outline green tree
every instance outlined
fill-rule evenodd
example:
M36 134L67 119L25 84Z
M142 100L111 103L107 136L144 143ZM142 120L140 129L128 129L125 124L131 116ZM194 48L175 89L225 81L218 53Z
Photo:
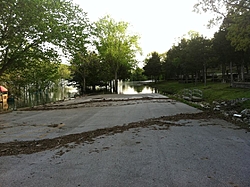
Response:
M207 69L209 65L211 56L212 56L212 45L210 40L198 35L193 35L189 41L187 47L185 51L187 55L186 56L186 65L185 65L188 70L189 73L195 77L195 83L197 83L198 79L200 79L201 74L202 75L204 84L206 84Z
M227 37L231 42L231 43L235 48L237 51L243 50L245 51L249 49L250 45L250 1L248 0L212 0L214 1L208 0L198 0L198 3L195 4L194 7L197 12L210 12L215 13L215 17L211 20L210 21L210 25L223 21L223 24L226 24L228 30Z
M164 66L165 66L165 73L170 71L170 69L166 69L167 68L171 68L171 69L172 70L176 69L178 73L175 74L179 77L177 78L185 79L185 81L188 81L189 75L191 75L193 71L194 66L193 66L190 64L189 64L191 56L190 51L190 50L188 47L190 40L185 38L182 38L178 44L173 46L167 53L167 57L166 57ZM168 78L171 75L167 75ZM172 71L171 74L173 73Z
M59 79L62 79L67 80L71 79L71 75L70 66L69 66L65 64L60 64L58 68Z
M230 41L226 39L227 31L224 29L220 29L219 31L214 34L213 45L214 50L216 53L217 58L218 56L217 64L217 68L219 64L221 66L222 74L222 79L223 83L225 80L226 82L227 76L226 77L227 69L230 65L230 63L236 63L237 59L236 54L235 48L232 46Z
M117 92L118 86L118 74L120 69L126 67L130 69L137 63L135 58L137 53L141 51L140 47L138 45L139 35L128 34L128 23L121 21L117 22L109 16L105 16L95 23L95 41L94 43L97 49L99 55L101 59L109 68L106 68L111 71L105 73L113 74L115 82L114 91Z
M94 92L96 84L97 85L99 85L107 82L109 79L107 72L108 72L107 67L100 59L98 55L94 52L87 52L89 53L82 55L84 54L77 53L74 57L71 61L71 67L73 75L73 80L74 80L80 83L82 93L86 93L86 87L88 86L92 86Z
M59 61L61 48L65 54L69 54L76 49L75 48L76 44L84 42L88 35L86 28L88 28L88 21L84 12L79 7L72 4L72 2L65 0L2 0L0 4L0 77L7 69L19 69L29 60L33 61L33 59L48 61L53 63Z
M72 58L70 62L71 64L71 68L73 79L74 80L78 82L79 82L82 94L86 92L86 84L87 68L87 64L89 61L88 55L89 54L85 53L76 52Z
M180 53L179 46L175 46L174 44L168 51L164 59L162 67L163 67L163 72L166 80L167 79L174 79L179 78L179 76L183 74L183 70L181 68L181 62Z
M6 70L1 79L5 83L9 90L11 94L12 94L25 104L26 103L30 103L30 99L35 97L36 102L40 103L44 103L50 100L52 98L48 98L49 93L51 93L54 88L59 84L60 79L69 77L69 73L70 72L66 71L66 67L62 67L60 64L54 63L40 59L41 60L33 59L28 60L23 66L16 69L10 69Z
M182 38L180 42L172 47L167 53L166 57L163 64L163 69L166 75L166 77L171 78L181 77L187 82L191 75L195 83L202 77L205 84L206 84L206 79L207 69L210 65L211 57L213 56L211 40L207 39L195 32L189 32L189 39Z
M131 81L142 81L146 80L146 78L144 74L144 70L141 68L137 66L134 70L133 68L130 78Z
M145 59L145 64L143 68L145 72L143 73L149 78L151 78L156 81L159 80L160 77L162 73L162 64L160 55L156 52L153 52L147 56L149 57Z

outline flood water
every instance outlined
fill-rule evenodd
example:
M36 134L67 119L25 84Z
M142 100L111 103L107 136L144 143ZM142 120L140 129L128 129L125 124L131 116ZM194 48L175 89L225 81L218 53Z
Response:
M19 108L30 107L41 105L48 103L54 102L68 98L73 97L74 95L77 91L75 88L66 86L67 85L62 85L62 86L50 89L43 92L42 91L38 92L21 91L19 96L12 95L8 95L8 101L7 99L1 102L0 103L0 111L4 111L15 110Z
M118 88L118 94L134 94L153 93L157 93L157 90L147 85L152 81L130 81L132 82L124 81L119 81Z
M74 95L78 93L77 88L72 86L63 86L65 87L61 87L55 91L50 93L45 94L31 93L33 94L27 93L26 92L24 99L20 99L20 98L14 100L16 101L12 102L7 102L7 100L3 101L5 102L0 102L0 111L16 110L17 108L26 107L31 107L47 103L54 102L59 100L66 99L73 97L74 97ZM130 81L132 82L124 81L119 81L118 86L118 94L142 94L151 93L155 93L159 92L155 89L147 85L152 81Z

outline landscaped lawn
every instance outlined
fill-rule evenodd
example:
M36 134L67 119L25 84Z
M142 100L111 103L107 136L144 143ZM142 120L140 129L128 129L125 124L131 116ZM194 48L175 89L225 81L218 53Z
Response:
M214 101L224 101L237 99L244 98L250 98L250 89L238 88L234 88L230 87L230 83L210 82L208 82L206 86L204 83L199 83L196 85L193 83L180 83L177 81L161 81L163 82L154 83L150 86L154 87L159 90L160 93L166 94L171 97L172 96L176 94L180 94L180 96L184 89L198 89L202 91L203 93L203 98L205 102L211 103ZM250 100L249 100L248 100L241 104L243 108L250 108Z

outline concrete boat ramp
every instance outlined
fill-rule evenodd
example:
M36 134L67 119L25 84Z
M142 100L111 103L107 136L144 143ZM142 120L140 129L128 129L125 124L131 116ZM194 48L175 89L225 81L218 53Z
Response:
M112 94L108 95L89 96L29 109L16 111L0 115L0 187L34 186L38 187L51 186L73 187L82 186L133 186L137 187L154 186L168 186L173 187L190 186L250 186L250 158L250 137L248 132L224 120L215 118L197 109L159 94L119 95Z

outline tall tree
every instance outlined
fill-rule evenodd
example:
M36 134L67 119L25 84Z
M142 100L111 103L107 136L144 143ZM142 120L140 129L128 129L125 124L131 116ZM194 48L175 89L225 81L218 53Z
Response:
M114 88L114 92L118 92L118 73L121 67L126 67L131 68L137 63L135 58L137 53L141 51L141 50L138 44L139 36L134 34L128 34L128 28L129 24L123 21L117 22L109 16L105 16L95 23L95 36L96 38L94 42L102 61L108 66L110 70L114 77L115 83Z
M236 63L237 61L235 49L231 44L231 42L226 38L227 32L226 30L221 28L219 31L214 34L213 45L213 47L215 51L218 58L217 64L221 66L222 74L222 78L223 82L226 80L227 76L226 77L227 67L231 66L230 65L230 63Z
M9 89L10 93L22 100L26 100L27 95L45 95L45 93L49 93L53 88L57 83L58 85L59 80L65 78L69 78L69 72L66 66L60 64L54 63L40 59L41 60L33 59L28 60L30 61L26 61L25 66L20 67L17 69L10 69L6 70L1 79L6 85Z
M206 76L207 68L209 67L211 59L213 56L211 40L207 39L200 35L196 32L189 32L189 38L182 38L180 42L176 45L175 45L168 51L165 59L163 65L164 72L167 73L166 77L172 78L173 76L178 78L180 74L182 77L187 82L190 75L194 78L196 84L198 79L200 79L203 72L203 80L206 85Z
M136 68L132 70L130 78L131 81L142 81L146 80L146 76L144 74L144 70L141 68L137 66Z
M60 56L60 48L65 52L71 52L74 48L76 42L84 42L87 36L86 29L88 21L84 12L79 7L72 4L72 2L65 0L2 0L0 4L0 76L7 70L13 68L18 68L31 59L42 59L48 61L54 62L58 61L58 57Z
M71 68L73 75L73 79L78 82L80 83L81 90L81 94L86 93L86 87L88 86L92 86L93 90L95 90L95 86L98 85L105 83L109 80L110 80L108 74L107 75L108 70L106 69L107 67L100 59L98 55L94 52L88 52L88 53L84 55L79 53L75 55L73 59L71 61Z
M157 52L153 52L147 56L149 57L145 59L145 63L144 68L143 68L145 72L143 73L149 78L151 78L156 81L159 80L160 77L162 73L162 64L160 56Z
M216 23L216 21L219 21L220 23L227 24L228 34L227 32L227 37L231 42L231 43L238 51L243 50L245 51L249 49L250 45L250 1L248 0L212 0L214 1L208 0L198 0L198 3L195 4L194 7L197 12L210 12L215 13L215 17L211 20L210 21L210 25Z
M197 83L197 81L200 77L202 71L202 75L204 84L206 84L206 80L207 70L208 67L210 62L210 58L212 57L212 45L210 40L198 35L193 35L189 41L187 47L185 51L187 54L186 62L187 64L186 66L189 70L190 74L194 75L195 79L195 83Z
M170 48L172 49L169 49L164 59L162 66L164 75L166 79L178 79L180 75L184 74L183 73L183 71L180 64L181 64L181 58L179 54L180 54L179 46L175 46L175 45Z

